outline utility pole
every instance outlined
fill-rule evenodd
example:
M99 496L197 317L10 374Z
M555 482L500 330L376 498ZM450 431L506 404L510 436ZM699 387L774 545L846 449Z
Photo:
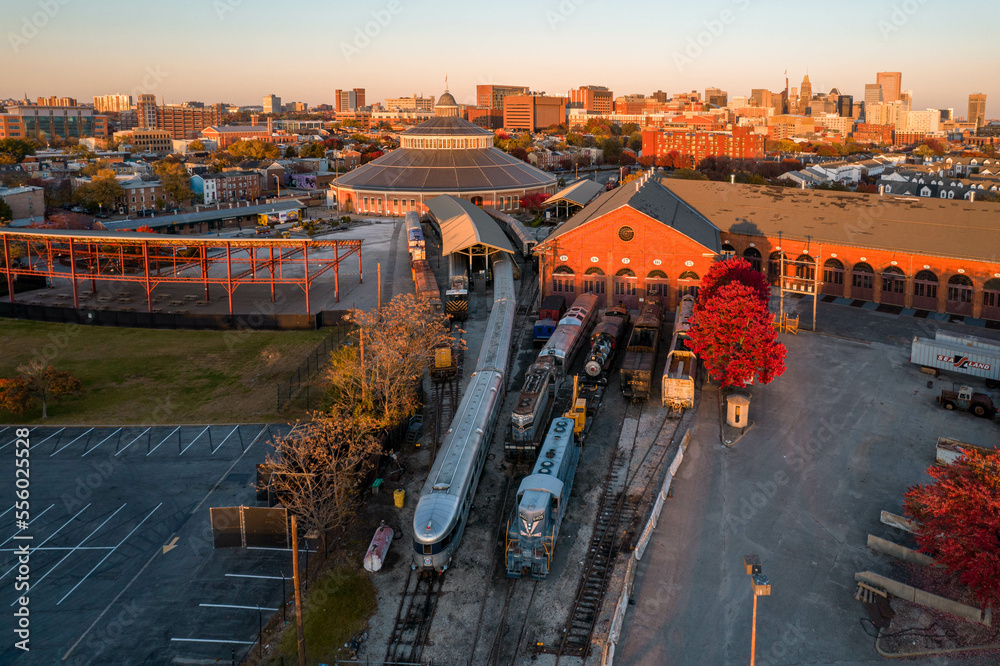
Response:
M302 607L300 577L298 552L297 531L297 522L294 513L291 517L292 541L293 567L293 580L295 604L299 663L300 666L306 666L305 641L302 614Z

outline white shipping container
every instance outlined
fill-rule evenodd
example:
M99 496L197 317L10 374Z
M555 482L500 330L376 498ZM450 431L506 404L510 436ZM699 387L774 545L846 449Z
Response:
M996 387L1000 381L1000 350L981 349L951 342L914 337L912 342L910 362L923 366L985 379L988 387Z

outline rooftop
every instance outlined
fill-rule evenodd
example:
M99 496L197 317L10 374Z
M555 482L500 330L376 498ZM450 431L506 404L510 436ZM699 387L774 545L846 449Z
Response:
M447 255L469 249L477 245L483 245L490 249L514 254L513 249L508 238L489 214L469 201L449 195L442 195L429 200L426 204L430 213L438 223L442 237L442 255Z
M191 213L163 214L156 216L122 220L106 220L100 223L109 231L124 231L133 230L143 226L148 226L155 229L175 225L183 225L215 220L225 220L243 216L304 209L305 205L296 199L282 202L247 206L225 207L220 206Z

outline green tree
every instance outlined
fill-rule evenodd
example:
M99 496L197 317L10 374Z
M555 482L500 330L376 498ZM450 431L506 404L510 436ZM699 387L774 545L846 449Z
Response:
M623 146L621 141L616 137L607 137L600 141L600 148L603 150L604 162L612 164L618 163L622 152Z
M257 160L278 158L280 153L278 146L269 142L254 139L249 141L243 140L235 142L228 147L228 152L233 156L240 159L248 159Z
M12 157L15 163L23 162L25 157L31 155L35 155L35 147L34 143L25 140L9 138L0 139L0 155L8 155Z
M642 136L641 132L637 131L629 135L628 143L628 147L634 151L642 151Z
M291 158L297 157L297 150L294 146L290 145L285 148L284 156L286 159Z
M205 146L201 140L197 139L193 141L188 145L189 151L202 151L206 150Z
M709 180L708 176L694 169L685 168L681 169L676 169L673 173L673 178L692 180Z
M67 152L72 156L87 160L95 158L96 154L89 149L86 145L78 143L69 148Z
M307 144L299 151L299 156L303 158L324 158L326 154L326 149L322 142L315 141Z
M5 199L0 198L0 225L2 225L13 220L13 212L11 208L4 200Z
M169 195L174 202L180 202L191 199L192 194L190 187L190 177L184 166L180 163L164 161L160 161L156 166L154 170L162 182L164 191Z
M79 186L76 192L77 201L94 207L101 206L109 210L113 209L118 199L124 195L124 190L118 181L114 172L110 170L105 169L97 172L90 182Z
M621 131L622 135L630 135L637 133L641 133L641 128L638 124L634 123L625 123L621 125Z

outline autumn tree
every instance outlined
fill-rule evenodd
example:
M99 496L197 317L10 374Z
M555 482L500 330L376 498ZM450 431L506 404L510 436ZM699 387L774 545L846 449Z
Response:
M191 199L192 191L190 187L190 177L184 165L176 162L160 161L154 169L163 186L163 190L177 203Z
M17 414L22 414L30 408L34 398L40 399L43 419L47 418L47 406L49 401L65 395L82 393L82 383L70 373L59 371L38 358L17 368L18 377L0 380L0 409Z
M270 142L254 139L252 140L243 140L237 141L230 145L227 150L233 156L240 159L248 159L257 160L278 158L280 152L278 146Z
M324 158L326 155L326 148L322 142L315 141L307 144L299 151L299 156L303 158Z
M520 207L532 212L536 212L542 208L549 195L542 192L536 192L522 195L519 201Z
M124 195L124 190L118 181L115 172L109 169L102 169L95 174L90 183L84 183L77 188L75 195L78 201L95 207L99 205L107 209L113 209L118 199Z
M297 424L289 434L274 441L274 450L267 455L265 465L270 473L269 486L281 503L302 522L305 529L316 529L321 536L324 554L328 551L327 540L329 531L346 528L352 523L360 506L360 481L371 471L380 447L377 425L370 416L348 415L338 411L317 416L311 421Z
M204 143L198 139L193 140L188 146L188 150L194 152L202 151L206 150Z
M697 180L709 180L708 176L692 168L678 168L673 173L673 177L678 179Z
M771 293L771 286L764 274L759 271L754 270L750 262L743 258L737 257L732 257L725 260L713 263L707 274L702 278L697 299L698 307L703 307L716 296L719 289L730 283L738 282L751 288L755 296L766 309L768 305Z
M970 588L979 602L990 607L1000 607L1000 452L966 447L962 456L950 465L943 467L931 466L926 473L934 479L932 483L911 487L905 495L905 514L919 524L915 535L920 549L959 577L960 581Z
M785 346L777 342L777 331L772 327L773 317L761 300L759 290L740 282L731 282L718 288L710 300L697 303L691 319L690 347L704 363L711 376L723 386L739 386L756 379L765 385L784 373Z
M9 156L13 159L13 163L18 163L22 162L26 156L35 155L35 144L30 141L19 139L10 138L0 139L0 155L5 155Z

